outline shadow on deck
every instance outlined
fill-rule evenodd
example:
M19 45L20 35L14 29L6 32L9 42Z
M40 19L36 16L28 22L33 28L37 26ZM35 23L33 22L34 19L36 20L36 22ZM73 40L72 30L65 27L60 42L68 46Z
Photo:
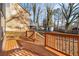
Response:
M27 50L32 51L32 52L37 54L39 56L57 56L57 55L48 50L43 46L34 44L30 42L21 40L19 41L17 42L19 42L21 47L26 49Z

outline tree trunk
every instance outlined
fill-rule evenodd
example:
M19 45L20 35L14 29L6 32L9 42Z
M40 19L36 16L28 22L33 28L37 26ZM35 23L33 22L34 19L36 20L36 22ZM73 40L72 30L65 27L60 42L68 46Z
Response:
M36 30L40 29L39 28L39 23L36 23Z
M0 13L0 28L1 26L1 11Z
M69 23L66 23L65 28L65 33L68 33L69 31Z

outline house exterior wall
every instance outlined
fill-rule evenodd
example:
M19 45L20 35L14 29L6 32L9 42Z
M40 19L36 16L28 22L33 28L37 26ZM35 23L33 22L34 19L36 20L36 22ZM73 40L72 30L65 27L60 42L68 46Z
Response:
M28 27L30 24L30 19L29 21L30 17L30 16L28 12L24 12L26 11L22 9L19 5L15 3L16 4L12 3L10 4L8 3L4 4L3 5L3 9L2 7L5 17L6 18L2 17L1 18L1 26L2 26L4 30L3 29L5 36L4 34L4 39L2 43L2 50L5 51L5 45L7 44L5 44L7 40L6 37L6 31L18 31L16 32L22 31L20 32L24 31L29 30L29 27ZM17 7L17 11L16 8L15 7ZM7 23L7 21L8 21L8 22Z
M29 30L29 27L28 27L30 24L29 18L29 14L22 9L18 4L14 4L10 3L12 4L6 4L6 21L10 20L12 17L16 17L17 15L17 18L15 18L8 22L6 22L6 31L21 31L19 30L24 31ZM15 8L16 6L17 8L18 9ZM12 30L11 28L12 26ZM24 22L25 22L25 23L24 24Z

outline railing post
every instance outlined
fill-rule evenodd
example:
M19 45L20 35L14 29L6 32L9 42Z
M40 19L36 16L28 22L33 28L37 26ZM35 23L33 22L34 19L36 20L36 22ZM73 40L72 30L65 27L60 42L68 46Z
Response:
M78 57L79 55L79 37L77 38L78 42Z
M27 30L26 32L26 38L27 36Z
M46 32L45 34L45 48L46 46Z

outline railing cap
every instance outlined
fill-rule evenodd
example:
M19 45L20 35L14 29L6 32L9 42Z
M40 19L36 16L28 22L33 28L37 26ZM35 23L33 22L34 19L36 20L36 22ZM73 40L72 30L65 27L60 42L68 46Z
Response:
M54 35L59 35L71 37L78 37L79 39L79 34L70 34L57 32L45 32L45 34Z

